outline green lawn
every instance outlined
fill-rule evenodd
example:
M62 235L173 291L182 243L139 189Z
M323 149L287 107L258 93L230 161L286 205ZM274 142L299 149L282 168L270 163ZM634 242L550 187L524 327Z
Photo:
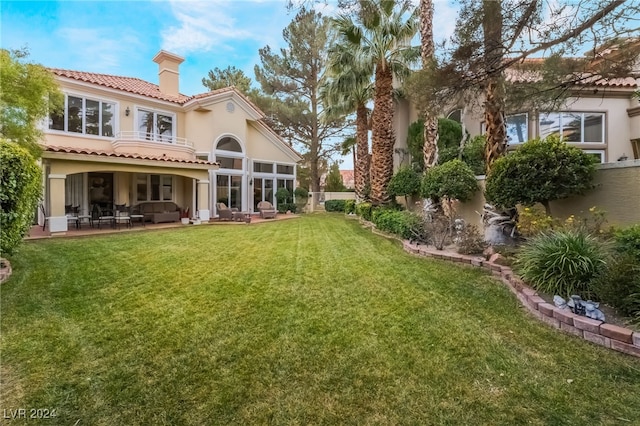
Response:
M12 261L14 276L1 287L1 414L20 408L55 408L57 417L40 424L86 425L289 424L442 424L533 425L640 424L640 360L561 334L530 318L507 289L480 270L404 254L398 242L386 240L341 215L310 215L294 220L245 226L204 226L86 238L44 240L25 243Z

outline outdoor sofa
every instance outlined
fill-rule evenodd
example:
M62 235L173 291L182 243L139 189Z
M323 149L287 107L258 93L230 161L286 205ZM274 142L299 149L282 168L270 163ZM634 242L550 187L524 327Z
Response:
M175 222L180 221L180 207L176 204L172 202L160 201L153 201L149 202L143 202L133 207L133 211L138 212L144 216L144 222L150 221L154 223L169 222Z

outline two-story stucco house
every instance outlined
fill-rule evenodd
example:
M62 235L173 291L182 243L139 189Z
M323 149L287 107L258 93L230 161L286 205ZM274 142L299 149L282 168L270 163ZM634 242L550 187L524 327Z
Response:
M527 109L507 111L506 122L508 149L517 149L518 145L530 139L557 134L567 143L580 148L597 157L601 163L610 163L624 160L640 158L640 99L635 95L640 88L640 59L628 77L611 79L590 78L577 85L563 104L558 109L533 111ZM419 118L419 113L413 104L406 100L400 100L396 107L395 125L396 133L396 147L401 149L394 159L397 166L408 158L402 155L402 148L406 148L406 141L409 125ZM445 113L445 117L461 122L468 133L472 136L484 134L484 118L480 100L475 106L463 105L451 105ZM506 77L512 81L527 82L519 78L520 74L507 70Z
M278 187L295 188L296 166L302 157L265 124L263 113L239 91L232 87L190 96L179 93L179 66L184 58L161 50L153 59L159 66L159 85L135 78L50 68L64 94L64 108L60 114L52 114L44 125L44 133L42 162L44 170L44 204L51 232L63 232L68 229L65 206L73 206L88 214L93 204L108 208L121 203L130 206L150 201L170 201L205 221L217 215L215 207L219 202L249 213L255 211L258 203L264 200L276 203L274 195Z

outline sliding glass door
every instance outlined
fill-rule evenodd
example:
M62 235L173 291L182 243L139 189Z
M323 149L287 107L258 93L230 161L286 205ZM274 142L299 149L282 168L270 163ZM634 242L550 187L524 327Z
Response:
M237 208L240 212L242 209L242 176L238 175L228 175L222 174L216 176L216 203L223 203L230 208Z

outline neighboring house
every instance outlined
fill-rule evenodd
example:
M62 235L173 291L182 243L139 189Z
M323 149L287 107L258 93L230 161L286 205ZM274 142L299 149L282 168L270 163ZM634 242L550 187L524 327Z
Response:
M556 134L561 136L569 144L580 148L597 157L601 163L608 163L630 159L640 159L640 99L633 94L640 89L640 60L628 77L607 80L595 78L583 81L559 109L547 111L532 111L520 110L507 112L506 125L508 140L508 149L514 149L520 144L530 139ZM419 114L415 107L405 100L397 102L395 119L396 139L396 154L394 159L396 167L410 160L406 155L406 140L409 125L419 118ZM484 125L483 112L480 106L452 105L444 116L462 123L471 136L484 134ZM510 73L507 69L507 79L516 80L520 78L517 73Z
M354 189L355 185L354 170L340 170L340 174L341 174L344 186L348 189Z
M130 206L149 201L170 201L191 212L190 216L206 220L217 215L215 208L218 201L247 212L256 211L258 202L265 200L276 203L274 195L278 187L286 187L293 191L296 178L296 165L301 159L300 155L263 122L264 114L241 93L232 87L190 96L179 94L179 66L184 58L161 50L153 59L159 66L159 85L134 78L59 69L50 69L57 79L65 98L63 113L51 115L45 124L42 159L45 179L44 204L51 232L63 232L68 229L64 206L79 206L80 211L88 213L94 204L110 209L116 203Z

